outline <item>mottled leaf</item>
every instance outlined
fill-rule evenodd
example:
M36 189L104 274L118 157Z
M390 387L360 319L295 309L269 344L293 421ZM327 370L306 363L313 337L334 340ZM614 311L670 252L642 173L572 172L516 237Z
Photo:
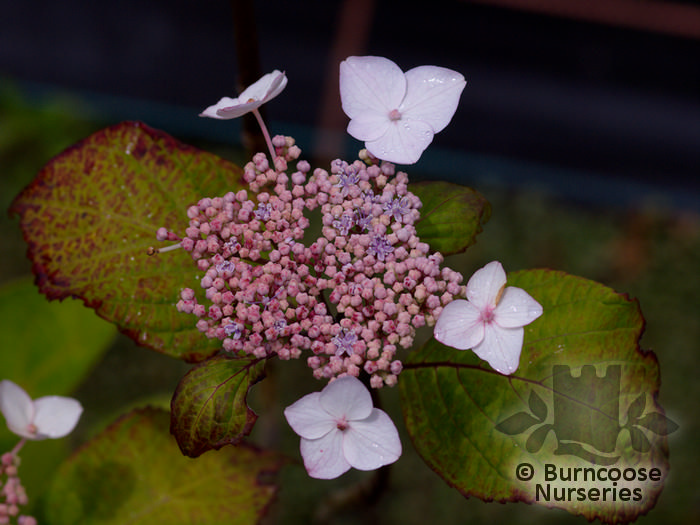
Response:
M194 461L181 455L175 442L168 432L168 412L152 409L141 409L133 412L120 419L77 451L57 472L47 497L46 512L52 525L90 524L95 525L149 525L153 524L188 525L196 523L241 525L258 523L275 496L277 488L270 483L285 461L279 455L242 445L213 452Z
M159 226L183 235L188 223L186 209L203 197L219 196L240 187L241 169L213 155L182 144L166 134L139 123L121 123L96 133L54 158L13 202L9 212L18 216L39 288L50 299L79 298L140 344L169 355L191 361L202 360L220 348L220 341L206 339L196 330L191 316L178 313L174 306L183 287L197 288L201 275L187 253L181 250L148 257L148 247L163 245L154 238Z
M480 193L468 187L456 184L444 182L420 182L409 186L410 191L420 198L423 205L420 211L420 218L416 225L416 229L421 241L429 244L431 250L440 252L444 255L456 254L464 251L476 241L476 235L481 232L484 224L488 221L491 211L490 205Z
M171 403L171 433L175 436L182 453L191 457L196 457L209 450L218 449L228 444L236 444L251 431L258 416L247 406L246 398L250 387L264 376L264 360L252 358L234 359L221 355L210 359L196 366L185 375L178 385Z
M418 453L444 480L467 496L476 496L484 500L519 501L559 508L607 523L630 522L654 506L669 470L667 439L649 434L650 448L645 452L635 451L629 435L621 426L626 411L643 391L656 400L660 384L658 363L652 352L640 351L638 344L644 324L637 302L597 283L555 271L533 270L509 274L508 284L525 289L543 306L544 314L525 328L525 339L519 367L511 376L500 375L470 351L458 351L431 340L405 362L399 383L406 426ZM638 489L642 498L603 498L595 493L605 487L613 488L612 481L579 482L545 480L545 465L568 469L613 465L618 468L659 468L659 481L624 482L625 489ZM528 400L534 390L546 405L547 423L535 438L528 432L511 435L501 432L498 426L516 414L532 410ZM564 498L554 498L552 489L565 490ZM663 414L655 400L648 409ZM532 476L524 476L522 467L532 467ZM542 442L538 452L528 452L528 438L532 451Z

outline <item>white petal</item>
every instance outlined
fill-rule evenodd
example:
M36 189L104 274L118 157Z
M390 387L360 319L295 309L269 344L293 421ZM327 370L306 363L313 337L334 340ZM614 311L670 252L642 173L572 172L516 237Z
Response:
M75 427L83 411L82 405L76 399L60 396L47 396L34 400L35 412L34 424L37 429L37 434L34 439L41 439L50 438L54 439L63 437L70 433Z
M417 162L423 152L432 141L434 134L429 124L421 121L402 118L396 121L391 121L384 135L373 141L367 141L365 146L374 156L380 159L399 164L413 164Z
M303 438L310 439L317 439L327 434L332 430L337 428L337 423L334 418L323 409L320 403L320 391L306 395L285 409L284 414L289 424L295 432Z
M241 103L245 103L252 99L258 101L262 104L276 97L287 86L287 78L284 72L275 69L274 71L265 75L247 88L239 95L238 99Z
M347 132L356 139L363 141L369 141L376 140L383 136L388 130L391 122L386 115L370 110L365 110L358 113L357 116L350 121L347 127Z
M483 340L484 334L484 324L480 319L480 311L466 300L454 300L444 307L436 323L434 330L435 339L444 344L460 350L465 350L473 347L477 345Z
M0 410L5 418L8 428L14 433L22 437L31 439L34 435L27 430L28 425L34 420L34 405L30 397L23 389L13 382L9 380L4 380L0 382Z
M502 374L508 375L514 372L518 368L524 335L524 328L502 328L492 323L486 326L484 341L472 350L482 359L488 362L492 368Z
M343 454L343 432L337 429L318 439L310 440L303 438L301 439L300 448L306 470L311 477L319 479L334 479L349 470L351 466L345 458Z
M238 99L227 97L223 97L214 105L208 107L198 116L220 119L227 118L229 117L223 117L217 113L221 109L238 105Z
M230 119L237 118L261 106L265 102L262 100L255 100L247 102L240 102L233 105L219 108L216 112L217 118L222 119Z
M497 324L505 328L521 327L530 323L542 315L543 311L542 306L525 291L516 287L506 287L504 292L498 305L494 311L494 318Z
M399 109L403 116L423 121L430 125L435 134L445 128L452 118L457 108L460 96L466 84L464 77L456 71L436 66L421 66L410 70L405 74L407 83L405 99Z
M210 106L203 111L199 116L220 119L231 119L239 117L255 109L270 100L276 97L287 86L287 78L284 72L275 69L273 72L265 75L253 84L247 88L236 98L223 97L217 104Z
M492 261L474 273L467 284L467 299L477 307L480 311L484 311L488 307L495 307L498 294L506 283L506 274L500 262L496 261Z
M352 119L368 109L385 116L392 110L398 108L404 97L406 90L406 79L400 68L393 62L383 57L367 56L362 57L352 56L341 62L340 67L340 94L343 111Z
M347 421L364 419L370 415L373 407L370 393L360 380L353 376L344 376L333 381L324 388L320 395L320 404L326 412L337 418L345 418Z
M344 456L351 466L360 470L373 470L396 461L401 456L402 450L398 432L390 417L384 412L378 409L373 409L369 417L360 421L352 421L344 433L343 448Z

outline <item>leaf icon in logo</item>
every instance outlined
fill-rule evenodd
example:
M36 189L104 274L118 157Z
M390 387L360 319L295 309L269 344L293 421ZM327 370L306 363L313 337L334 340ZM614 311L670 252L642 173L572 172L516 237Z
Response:
M534 390L532 390L529 399L529 405L530 409L534 416L538 418L540 422L544 422L546 420L548 411L545 403Z
M642 431L634 427L630 427L629 429L631 441L632 446L635 451L644 453L650 451L651 444Z
M646 405L646 393L642 392L631 404L628 409L627 415L630 422L639 418L642 414Z
M549 424L541 426L532 432L526 443L526 447L527 451L531 453L535 453L539 451L543 444L546 437L551 430L553 430L553 425Z
M523 432L532 426L542 422L526 412L518 412L501 422L495 427L498 431L508 435L515 435Z
M637 420L635 424L648 429L658 435L667 435L678 430L678 425L658 412L652 412L642 418Z

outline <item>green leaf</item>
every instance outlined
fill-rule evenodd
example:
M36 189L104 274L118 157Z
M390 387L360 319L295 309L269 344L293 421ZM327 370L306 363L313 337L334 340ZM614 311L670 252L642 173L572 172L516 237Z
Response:
M500 422L496 427L498 431L508 435L520 434L532 426L542 422L526 412L518 412Z
M221 355L210 359L196 366L185 375L177 387L171 403L171 433L175 436L182 453L191 457L196 457L209 450L218 449L227 444L236 444L251 431L258 416L247 406L246 399L249 389L264 376L264 360L249 358L234 359Z
M637 302L595 282L553 271L533 270L511 274L507 284L525 289L543 306L544 314L525 328L524 345L518 370L510 377L497 373L470 351L458 351L431 340L405 362L399 384L407 430L418 452L432 469L466 496L476 496L484 500L519 501L560 508L587 518L619 523L633 520L654 506L669 469L667 439L653 435L648 452L635 451L627 432L621 432L621 417L641 392L648 392L656 401L660 383L658 363L653 353L640 351L638 342L644 325ZM661 481L624 483L641 491L643 501L597 500L587 492L597 484L545 481L545 465L553 465L558 469L596 467L612 463L619 468L659 468ZM530 442L532 448L542 440L542 448L536 453L527 450L528 433L507 436L497 426L520 412L527 412L530 407L527 401L534 390L547 406L547 428L553 432L545 441L545 430ZM572 498L561 500L536 491L538 486L543 490L548 486L559 489L571 487L583 489L584 500L579 502L577 491ZM535 475L530 479L520 479L517 474L520 465L531 465ZM662 411L655 401L651 410Z
M420 182L409 186L410 191L420 198L423 205L420 211L420 218L416 225L416 229L421 241L429 244L431 250L441 252L444 256L463 252L476 241L476 235L481 232L484 224L488 221L491 211L490 205L482 195L475 190L465 186L444 182Z
M194 461L181 455L175 442L168 432L168 412L152 409L142 409L131 413L120 419L76 452L60 469L54 479L47 498L46 513L52 525L74 525L78 523L96 525L150 524L187 525L195 523L220 524L252 524L258 522L275 496L277 488L270 483L271 476L275 476L284 462L281 456L243 445L214 452Z
M166 134L139 123L121 123L96 133L62 153L46 165L31 184L14 200L9 212L18 216L39 288L50 299L79 298L140 344L169 355L190 361L202 360L216 352L221 342L205 338L196 330L192 316L178 313L175 308L182 287L197 287L202 275L186 252L179 250L152 257L147 256L148 246L159 246L154 233L161 226L182 235L188 224L187 209L201 198L219 196L241 187L242 169L213 155L182 144Z
M39 293L28 276L4 285L0 289L0 317L3 321L2 338L4 348L0 355L0 367L3 379L9 379L20 385L34 398L49 395L66 395L75 389L107 349L116 335L116 330L112 325L100 319L90 310L77 301L67 300L60 304L50 302Z
M2 328L3 349L0 353L0 379L9 379L21 386L33 398L49 395L70 395L108 348L117 332L114 326L97 317L94 312L77 301L67 300L62 303L52 303L39 293L31 278L27 277L3 285L0 289L0 317L3 321ZM21 470L22 483L30 496L30 504L34 505L47 486L48 480L47 474L52 472L68 453L68 443L64 440L48 440L43 442L27 444L23 450ZM20 438L10 432L0 417L0 452L10 451Z

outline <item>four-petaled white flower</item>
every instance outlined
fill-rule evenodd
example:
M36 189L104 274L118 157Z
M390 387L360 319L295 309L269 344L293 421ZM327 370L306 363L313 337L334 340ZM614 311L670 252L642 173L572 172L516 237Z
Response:
M361 470L373 470L396 461L400 457L402 450L397 429L386 413L373 407L370 394L360 380L352 376L344 376L329 383L322 391L308 394L284 410L285 416L292 429L301 437L300 448L306 470L311 477L322 479L333 479L343 474L352 467Z
M403 73L395 63L383 57L368 56L360 57L353 56L340 63L340 91L342 107L351 120L347 128L348 133L359 140L365 141L365 148L379 159L401 164L412 164L418 161L422 153L432 141L434 135L446 127L456 110L460 96L466 84L464 77L456 71L436 66L420 66Z
M201 113L200 116L221 119L231 119L236 118L256 109L263 104L279 95L287 85L287 78L284 72L276 70L265 75L247 88L236 98L222 97L217 104L210 106Z
M59 396L47 396L32 400L24 390L12 381L4 380L0 382L0 410L5 417L8 428L14 433L25 439L34 440L52 439L64 437L74 429L83 411L81 404L75 399Z
M500 262L493 261L474 273L467 285L467 300L455 300L448 304L441 313L435 326L434 335L437 340L446 345L462 350L471 348L480 358L486 360L496 371L507 375L512 373L518 368L524 335L524 326L538 318L543 312L542 306L523 290L515 287L506 287L506 274Z

